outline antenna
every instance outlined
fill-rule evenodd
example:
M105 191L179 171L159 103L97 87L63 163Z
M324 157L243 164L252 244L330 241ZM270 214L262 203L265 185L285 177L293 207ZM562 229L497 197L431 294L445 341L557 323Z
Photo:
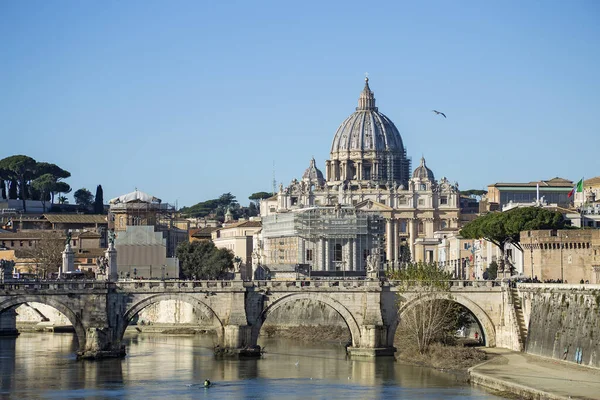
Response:
M273 159L273 164L272 181L272 190L273 196L276 192L276 187L275 170L275 162Z

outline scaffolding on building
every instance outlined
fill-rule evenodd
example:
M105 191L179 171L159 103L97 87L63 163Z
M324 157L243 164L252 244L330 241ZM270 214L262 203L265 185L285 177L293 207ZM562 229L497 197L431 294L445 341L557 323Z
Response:
M383 266L385 221L381 215L356 209L350 206L344 207L338 205L333 207L314 207L295 210L291 212L274 214L263 218L263 237L267 264L303 265L317 271L365 271L367 256L378 255Z

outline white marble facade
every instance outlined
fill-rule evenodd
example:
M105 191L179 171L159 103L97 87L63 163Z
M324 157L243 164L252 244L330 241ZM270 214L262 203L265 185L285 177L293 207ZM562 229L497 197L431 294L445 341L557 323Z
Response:
M386 220L384 257L383 261L393 265L397 264L401 245L405 244L409 246L414 260L438 261L436 247L439 242L433 232L440 230L459 230L459 197L458 184L443 178L438 181L422 157L419 165L410 176L410 164L400 134L392 121L378 110L367 78L356 109L340 126L334 136L329 159L325 163L326 176L318 169L314 157L300 180L294 179L286 188L281 184L277 195L261 203L261 216L267 216L307 207L332 207L336 205L351 206L357 209L381 214Z

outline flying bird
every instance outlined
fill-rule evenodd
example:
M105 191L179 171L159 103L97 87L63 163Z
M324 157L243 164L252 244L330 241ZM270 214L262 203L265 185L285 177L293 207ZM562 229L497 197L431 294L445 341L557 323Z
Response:
M442 112L440 112L436 110L432 110L432 112L437 113L435 114L439 115L441 114L445 119L446 117L446 115Z

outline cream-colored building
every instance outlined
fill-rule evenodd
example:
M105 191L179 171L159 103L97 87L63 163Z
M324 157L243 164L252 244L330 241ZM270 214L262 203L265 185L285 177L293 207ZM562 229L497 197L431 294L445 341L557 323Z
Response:
M588 179L583 181L583 192L576 192L574 195L574 203L576 210L569 216L574 226L592 228L600 228L600 176Z
M578 283L582 280L591 283L600 283L600 230L594 229L567 229L563 230L551 230L523 231L520 235L520 243L524 250L524 269L527 275L532 275L542 281L547 280L558 280L563 279L570 283Z
M354 207L358 211L377 214L385 217L385 244L381 252L382 263L394 268L399 262L401 245L408 245L414 260L437 261L439 239L435 237L434 232L450 228L458 229L460 212L458 184L443 178L436 180L433 171L427 167L425 159L421 158L419 165L410 175L410 161L399 132L394 123L375 106L375 98L367 80L359 98L358 107L338 128L333 138L329 159L325 163L325 177L316 165L314 158L300 181L294 179L287 188L281 185L276 196L262 201L260 208L262 218L308 207L333 207L337 205Z
M252 265L253 239L254 235L260 231L262 226L260 221L244 221L226 222L222 228L211 231L212 240L216 247L228 249L232 251L235 257L239 257L242 261L240 268L243 279L249 278L252 274Z

